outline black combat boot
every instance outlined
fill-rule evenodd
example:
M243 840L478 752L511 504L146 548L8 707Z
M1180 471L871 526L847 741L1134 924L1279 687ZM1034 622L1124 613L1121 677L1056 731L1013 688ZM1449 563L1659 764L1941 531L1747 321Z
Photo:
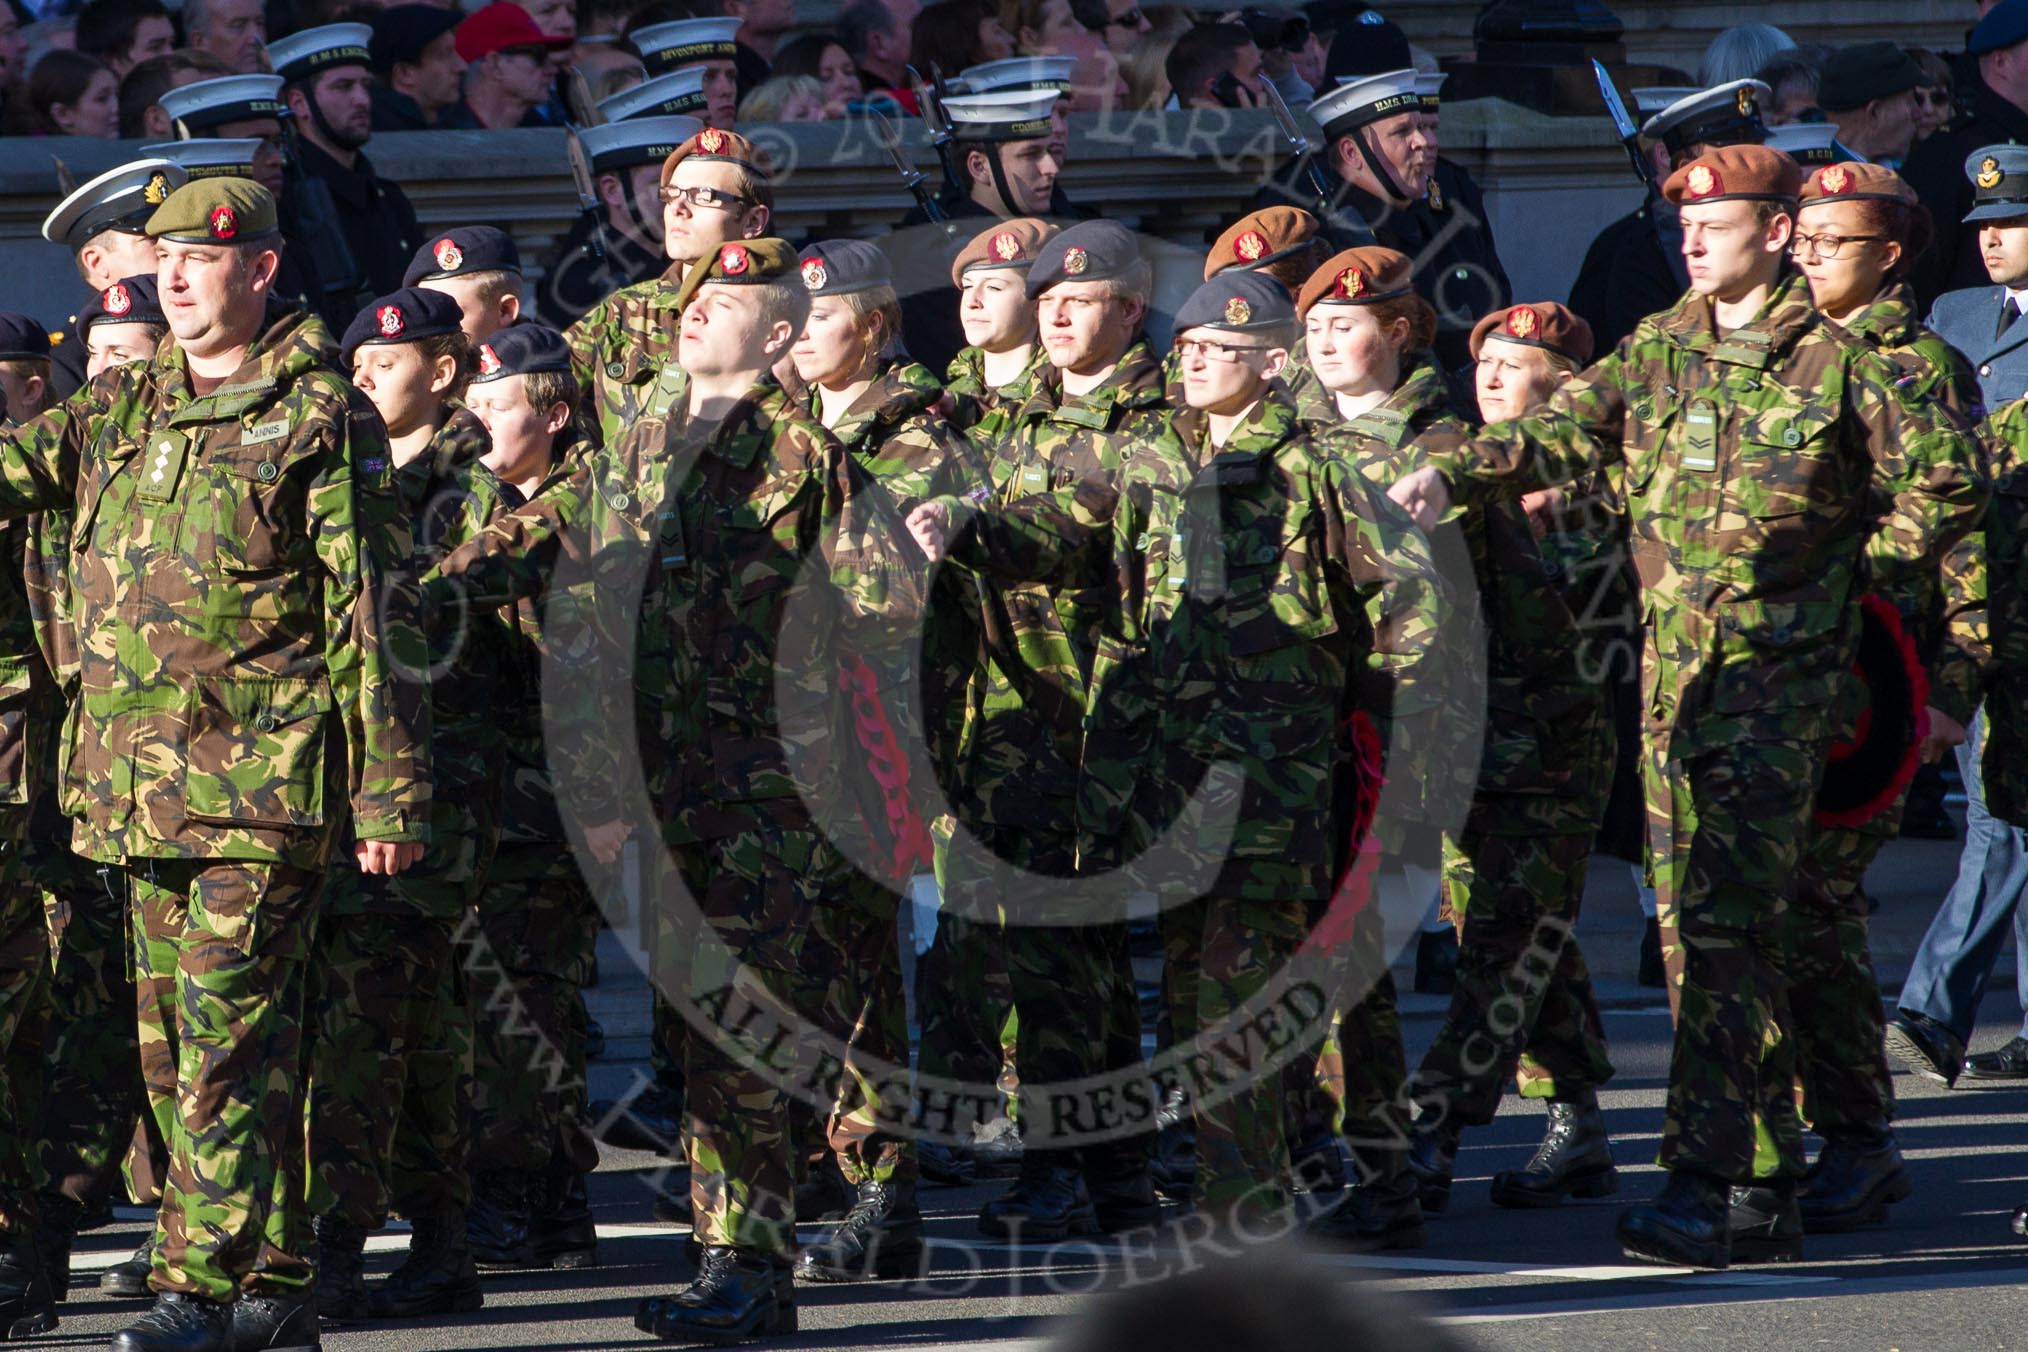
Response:
M1188 1203L1193 1196L1197 1160L1194 1116L1190 1104L1180 1088L1172 1088L1165 1093L1155 1117L1157 1130L1154 1156L1151 1166L1151 1179L1157 1192L1173 1201Z
M429 1315L475 1312L484 1306L483 1292L469 1246L464 1213L452 1211L436 1216L419 1216L412 1219L412 1234L407 1258L392 1274L368 1288L370 1314L373 1319L403 1319Z
M1417 1121L1411 1135L1406 1167L1417 1181L1420 1208L1426 1215L1441 1215L1447 1208L1453 1181L1456 1157L1463 1129L1449 1114L1424 1113Z
M41 1193L38 1198L38 1219L35 1229L35 1237L39 1258L54 1301L60 1303L67 1301L70 1276L70 1260L75 1234L82 1228L86 1217L85 1208L62 1193Z
M31 1233L13 1237L0 1237L0 1342L10 1342L55 1329L58 1323L54 1294L46 1275L37 1236Z
M1419 1181L1408 1165L1406 1151L1355 1148L1354 1156L1362 1181L1347 1190L1338 1204L1309 1221L1309 1233L1323 1245L1354 1252L1417 1248L1426 1242L1425 1220L1419 1199Z
M1891 1129L1882 1124L1867 1128L1826 1130L1826 1143L1798 1190L1798 1204L1804 1228L1809 1233L1840 1233L1886 1219L1887 1206L1907 1199L1913 1191Z
M1730 1266L1729 1185L1723 1181L1688 1169L1673 1169L1665 1186L1652 1201L1628 1209L1621 1217L1616 1231L1623 1253L1630 1258L1664 1265L1722 1269Z
M533 1265L533 1247L530 1239L533 1207L531 1182L525 1175L495 1172L475 1174L472 1185L472 1200L467 1215L467 1234L471 1255L479 1267L525 1267Z
M794 1282L788 1266L762 1251L715 1245L703 1249L698 1278L675 1294L643 1300L637 1308L635 1327L663 1341L689 1343L731 1343L770 1334L794 1333L797 1328Z
M154 1247L152 1232L128 1260L105 1270L100 1276L98 1290L104 1295L123 1298L153 1299L155 1294L149 1285Z
M318 1317L335 1322L357 1321L369 1316L364 1270L364 1249L367 1232L334 1214L324 1214L314 1218L313 1227L318 1243L317 1279L315 1297Z
M811 1223L840 1219L852 1208L856 1194L834 1158L828 1153L812 1165L808 1179L796 1186L794 1197L795 1217L798 1223Z
M1496 1205L1512 1208L1537 1208L1555 1206L1567 1197L1599 1198L1616 1194L1619 1185L1610 1145L1595 1095L1588 1092L1574 1100L1551 1100L1547 1107L1547 1126L1541 1143L1525 1168L1498 1172L1492 1180L1491 1197Z
M1024 1153L1024 1138L1018 1122L1012 1118L1001 1116L980 1130L967 1153L973 1161L976 1177L980 1180L1018 1178Z
M685 1095L681 1086L652 1080L630 1100L594 1100L586 1108L595 1135L606 1144L616 1147L654 1152L681 1159Z
M975 1180L975 1163L968 1154L945 1142L922 1138L915 1143L920 1176L924 1181L945 1186L967 1186Z
M597 1237L584 1174L566 1165L554 1165L538 1185L534 1195L529 1233L531 1257L534 1266L558 1269L580 1269L594 1266L597 1258Z
M1010 1238L1020 1242L1044 1243L1098 1232L1098 1219L1081 1170L1076 1166L1074 1153L1028 1149L1024 1155L1021 1174L1005 1194L985 1204L978 1216L979 1231L992 1238Z
M110 1352L235 1352L233 1305L198 1296L171 1292L158 1294L154 1305L130 1326L113 1337Z
M1320 1195L1338 1193L1345 1188L1347 1180L1338 1135L1334 1132L1327 1132L1290 1145L1291 1169L1297 1191Z
M312 1294L306 1291L299 1294L262 1293L242 1296L231 1306L231 1352L321 1352L317 1303Z
M1730 1189L1728 1215L1732 1261L1742 1263L1792 1262L1801 1260L1804 1229L1797 1198L1796 1180L1792 1178L1756 1180L1751 1185L1736 1185Z
M1100 1231L1111 1235L1155 1225L1161 1217L1161 1204L1157 1197L1147 1154L1137 1146L1120 1144L1085 1149L1084 1153L1086 1186Z
M864 1277L892 1278L915 1274L920 1268L923 1246L923 1221L916 1202L914 1184L870 1181L859 1184L856 1203L836 1230L823 1241L802 1249L793 1272L799 1280L818 1282L850 1281Z

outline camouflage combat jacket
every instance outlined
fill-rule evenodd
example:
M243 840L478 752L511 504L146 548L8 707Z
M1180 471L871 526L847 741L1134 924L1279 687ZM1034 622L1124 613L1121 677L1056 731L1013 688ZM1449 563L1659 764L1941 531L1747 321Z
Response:
M1344 779L1349 770L1348 719L1361 710L1377 722L1426 710L1436 691L1413 679L1447 598L1421 535L1402 513L1306 432L1285 398L1265 398L1221 448L1209 446L1204 415L1187 409L1172 417L1157 445L1138 450L1118 473L973 515L956 502L954 558L1000 577L1105 586L1111 598L1097 646L1076 799L1081 848L1131 860L1177 826L1150 885L1264 901L1325 898L1345 860ZM1206 778L1218 763L1240 771L1236 783Z
M433 796L429 807L429 841L421 859L400 875L363 877L342 857L336 864L324 907L333 912L397 909L456 919L492 857L500 835L505 752L502 724L510 717L508 672L511 659L504 620L497 611L453 611L433 616L428 631L429 666L424 672L397 671L398 680L426 682L431 715ZM417 576L477 532L503 509L503 485L480 461L491 445L485 426L467 408L455 407L420 455L391 471L393 497L408 526L413 549L410 571Z
M771 376L764 376L717 423L693 423L682 405L665 418L644 416L618 443L579 463L566 482L501 517L442 563L428 590L439 600L466 591L476 603L504 601L552 585L544 635L571 679L556 693L570 731L551 742L561 781L583 821L596 824L629 815L623 784L635 763L665 843L680 846L752 830L757 820L806 829L814 818L799 788L823 782L840 733L836 638L865 654L913 642L922 613L921 562L886 496L829 433L800 414ZM795 960L791 931L807 919L778 910L788 898L706 898L766 913L739 917L751 960L770 966ZM614 734L631 721L637 745L617 746Z
M1939 559L1975 522L1983 499L1976 443L1946 408L1910 404L1896 386L1897 368L1812 310L1802 279L1783 279L1747 326L1715 334L1708 301L1694 294L1642 322L1617 350L1555 392L1545 413L1491 426L1475 442L1431 457L1466 505L1584 480L1601 467L1615 496L1626 504L1647 632L1642 691L1645 726L1674 760L1754 739L1819 742L1833 730L1835 700L1853 657L1858 625L1856 601L1870 585L1896 605L1922 648L1934 615Z
M1044 851L1053 850L1069 831L1100 624L1110 600L1098 582L1065 588L981 579L980 627L986 658L969 687L955 806L965 820L990 823ZM988 500L1003 503L1116 474L1132 459L1163 444L1165 412L1161 366L1144 340L1135 341L1106 382L1083 396L1066 396L1056 367L1043 365L1026 397L990 412L969 434L992 478ZM1040 859L1020 858L1009 862L1041 866Z
M392 677L396 662L422 660L410 593L397 567L408 555L407 532L391 502L385 432L370 403L339 376L322 322L293 310L273 320L233 375L204 397L192 393L181 347L167 342L153 361L107 370L71 399L0 440L0 516L73 508L69 602L79 645L79 693L68 713L60 788L65 811L79 819L74 848L99 861L139 857L215 858L322 863L347 812L360 840L424 840L430 793L426 759L427 711L417 688Z
M614 444L639 417L663 415L682 398L688 379L675 360L682 316L676 305L684 265L672 262L661 276L615 291L565 331L581 393L580 408L588 437L598 446Z
M1497 502L1463 513L1457 521L1476 587L1485 654L1485 735L1474 792L1481 798L1519 794L1559 799L1561 812L1531 811L1530 821L1544 828L1595 828L1610 788L1611 760L1585 732L1600 726L1611 700L1604 668L1614 629L1628 600L1623 582L1624 544L1617 515L1606 511L1593 492L1571 492L1562 507L1562 528L1546 554L1518 502ZM1371 483L1383 491L1424 462L1423 444L1463 433L1464 425L1449 413L1447 384L1434 365L1417 366L1381 405L1333 428L1333 443Z
M1041 368L1048 364L1042 345L1037 342L1021 375L1005 387L988 387L984 373L983 351L975 346L967 346L957 353L948 366L944 386L947 397L947 416L954 426L962 430L973 428L989 413L1010 402L1018 402L1027 396Z

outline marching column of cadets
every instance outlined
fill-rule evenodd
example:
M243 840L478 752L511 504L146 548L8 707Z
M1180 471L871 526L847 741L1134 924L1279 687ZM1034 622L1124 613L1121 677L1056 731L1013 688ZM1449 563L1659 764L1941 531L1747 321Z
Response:
M1318 101L1344 186L1321 218L1283 195L1219 236L1164 362L1146 336L1152 276L1130 231L1055 200L1056 92L950 99L977 216L940 251L963 338L943 379L909 357L903 292L932 250L774 238L768 161L745 136L666 115L597 147L601 170L656 166L667 268L606 296L564 332L522 319L513 241L490 226L441 231L338 340L284 293L280 211L259 183L150 159L101 175L49 218L97 292L74 326L85 384L59 400L45 331L0 322L3 632L0 960L0 1335L54 1329L74 1233L120 1188L159 1207L154 1235L101 1289L154 1301L113 1343L124 1352L318 1346L318 1323L464 1314L484 1301L477 1269L595 1263L591 1122L686 1159L696 1277L635 1314L658 1340L723 1341L794 1330L797 1283L907 1274L922 1260L921 1182L966 1179L1017 1139L1015 1179L977 1218L984 1234L1040 1242L1156 1224L1166 1199L1233 1228L1298 1205L1318 1240L1362 1251L1426 1244L1465 1130L1492 1120L1507 1080L1550 1105L1541 1148L1494 1179L1494 1201L1532 1209L1618 1190L1597 1091L1614 1073L1574 924L1615 761L1612 683L1638 650L1647 844L1676 1028L1657 1197L1624 1213L1619 1243L1633 1258L1704 1267L1797 1256L1806 1231L1863 1225L1906 1196L1858 879L1899 815L1908 771L1985 705L1990 810L2019 823L2017 599L2010 405L1985 411L1961 357L1917 321L1905 284L1927 217L1889 169L1794 160L1760 144L1751 90L1727 86L1660 188L1688 259L1688 290L1601 355L1583 318L1546 300L1455 312L1413 248L1434 209L1388 149L1427 97L1395 70ZM1332 997L1284 1067L1101 1136L1048 1101L1050 1085L1144 1078L1128 894L1159 897L1165 1046L1230 1034L1291 964L1309 964ZM654 860L655 1085L627 1104L586 1105L584 1005L601 877L635 839ZM1442 878L1462 952L1445 1027L1411 1070L1372 891L1374 865ZM920 1074L975 1087L984 1113L910 1126L889 1111L910 1067L896 927L910 876L933 868L947 906L922 967ZM842 1048L832 1101L801 1103L767 1036L790 1021ZM2019 154L1995 147L1965 166L1980 202L2022 201ZM364 1244L395 1213L413 1224L405 1262L368 1283ZM614 784L623 764L640 766L647 813ZM686 1025L680 1005L719 1011L715 1035ZM798 1220L839 1225L799 1246Z

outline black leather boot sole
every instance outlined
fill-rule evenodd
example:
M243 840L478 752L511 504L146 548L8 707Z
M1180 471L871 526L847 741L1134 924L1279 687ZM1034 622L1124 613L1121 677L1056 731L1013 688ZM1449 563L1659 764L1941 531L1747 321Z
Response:
M1671 1225L1652 1207L1633 1208L1621 1218L1617 1228L1617 1238L1623 1253L1629 1258L1660 1265L1722 1270L1731 1266L1731 1246L1723 1241L1703 1242L1683 1234Z
M1511 1209L1543 1209L1559 1205L1568 1198L1591 1200L1617 1195L1620 1187L1616 1167L1608 1161L1602 1164L1573 1170L1552 1183L1530 1183L1535 1176L1522 1171L1504 1172L1495 1175L1491 1184L1491 1199L1495 1205Z

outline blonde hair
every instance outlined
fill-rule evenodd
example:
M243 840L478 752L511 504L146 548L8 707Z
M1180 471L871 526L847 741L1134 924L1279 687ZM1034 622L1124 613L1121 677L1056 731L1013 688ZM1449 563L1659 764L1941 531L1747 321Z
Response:
M823 85L813 77L801 75L778 75L762 81L740 101L737 110L738 123L779 121L784 110L799 97L814 100L820 108L824 101Z
M874 354L880 356L893 355L901 350L902 328L902 312L893 286L877 286L846 293L837 298L853 317L854 322L862 337L870 344L877 334L879 340Z

